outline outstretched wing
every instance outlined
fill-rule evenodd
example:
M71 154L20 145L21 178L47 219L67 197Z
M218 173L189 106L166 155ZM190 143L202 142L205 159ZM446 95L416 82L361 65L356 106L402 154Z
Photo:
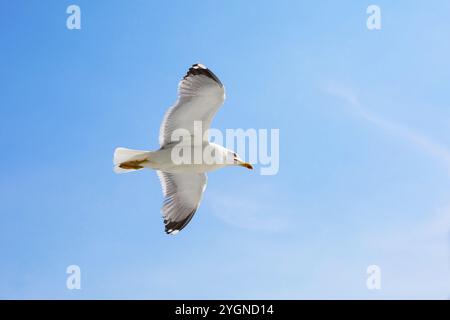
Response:
M210 126L213 117L224 101L225 97L225 91L223 86L219 79L207 68L200 64L194 64L180 82L178 88L178 99L175 105L170 108L166 113L160 128L159 142L161 147L172 142L171 137L173 130L181 128L187 130L192 137L194 133L194 121L201 121L203 135Z
M168 173L160 171L156 171L160 180L164 197L165 197L162 209L165 227L165 232L168 234L176 234L188 224L199 206L203 192L206 188L207 176L203 173Z

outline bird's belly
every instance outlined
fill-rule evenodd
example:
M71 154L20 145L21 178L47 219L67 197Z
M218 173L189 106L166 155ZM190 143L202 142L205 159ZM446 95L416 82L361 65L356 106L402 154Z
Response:
M210 171L215 170L221 168L226 165L222 163L209 163L200 159L196 161L194 148L192 147L190 154L190 157L182 160L176 157L179 153L180 149L176 149L172 148L162 149L155 151L150 154L148 164L147 162L146 167L171 173L178 173L182 172L189 173L201 173ZM203 145L200 149L200 152L203 152ZM175 148L179 148L177 145Z

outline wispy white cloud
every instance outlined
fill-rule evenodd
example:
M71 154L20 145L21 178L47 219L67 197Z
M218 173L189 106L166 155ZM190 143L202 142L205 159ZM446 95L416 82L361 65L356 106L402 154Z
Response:
M215 217L232 226L244 229L251 230L274 232L282 231L288 227L288 221L285 220L286 216L286 212L283 213L283 217L280 217L280 210L278 206L268 201L261 200L261 197L238 194L230 194L229 192L225 194L218 194L210 195L208 202L210 208Z
M393 225L387 228L367 233L366 242L368 249L381 259L380 264L386 275L385 279L389 286L383 290L386 297L409 297L413 298L424 297L447 298L450 288L450 282L446 281L450 273L449 267L450 223L450 207L442 207L434 214L424 214L421 220L404 221L401 225ZM443 163L450 175L450 149L446 146L409 127L402 123L389 120L371 111L362 104L357 94L350 88L334 84L323 88L325 92L343 100L351 113L355 114L365 121L374 125L387 133L401 138L425 153Z
M417 147L428 154L443 162L446 167L449 174L450 174L450 148L435 141L423 134L401 123L388 120L364 107L361 103L356 93L352 89L334 85L330 85L324 88L325 92L340 98L347 102L348 106L352 112L358 115L363 119L375 125L381 129L389 133L400 137Z

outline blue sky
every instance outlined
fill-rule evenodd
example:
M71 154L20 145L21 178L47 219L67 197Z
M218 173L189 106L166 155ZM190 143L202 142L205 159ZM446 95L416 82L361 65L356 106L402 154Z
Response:
M395 1L338 1L211 1L77 1L4 1L0 7L1 60L0 135L2 173L0 183L0 298L59 298L63 299L126 298L172 299L220 298L329 299L431 298L446 299L450 296L450 84L449 1ZM111 169L114 147L157 149L159 125L165 110L176 100L176 85L191 64L199 62L209 66L220 78L227 88L227 99L212 125L222 130L229 128L280 129L280 169L277 175L265 176L236 167L211 173L202 205L187 228L176 236L165 236L160 211L162 197L158 179L152 171L116 176ZM370 32L366 27L366 7L372 3L381 6L382 30ZM81 290L67 290L65 268L72 263L81 266ZM366 267L375 263L382 269L381 290L366 289ZM66 29L66 7L72 3L81 6L81 30Z

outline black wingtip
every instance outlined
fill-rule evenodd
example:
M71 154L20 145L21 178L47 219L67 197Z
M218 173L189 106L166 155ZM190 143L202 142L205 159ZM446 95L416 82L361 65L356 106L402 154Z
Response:
M197 63L191 66L186 74L183 78L184 79L188 78L189 76L202 75L206 76L210 78L216 82L222 87L223 86L221 82L215 74L205 66L203 64Z
M195 212L197 212L195 208L184 220L178 221L169 221L171 220L164 219L165 229L165 233L171 235L176 235L180 231L190 222L193 217Z

